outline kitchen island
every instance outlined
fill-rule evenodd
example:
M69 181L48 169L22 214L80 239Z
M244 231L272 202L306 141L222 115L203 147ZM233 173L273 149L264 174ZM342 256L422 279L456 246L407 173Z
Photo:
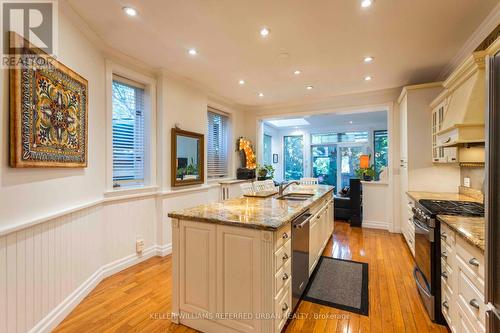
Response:
M292 264L294 255L292 249L292 222L308 213L308 228L309 257L304 262L306 273L312 273L325 246L333 231L333 187L320 185L294 187L292 192L304 194L304 198L285 200L276 195L269 198L240 198L197 206L167 214L172 218L173 256L173 285L172 320L204 332L280 332L292 310Z

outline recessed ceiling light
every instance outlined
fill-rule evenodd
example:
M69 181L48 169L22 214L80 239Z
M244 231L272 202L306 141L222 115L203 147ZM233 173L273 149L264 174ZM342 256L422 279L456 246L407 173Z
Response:
M362 0L361 3L361 7L366 8L370 7L373 4L373 0Z
M307 91L308 90L312 90L313 88L313 86L309 85L310 86L306 86Z
M264 97L264 95L261 91L260 93L258 93L259 98L260 97Z
M260 31L260 35L263 37L267 37L268 36L270 32L269 29L264 27L264 29L263 27Z
M369 63L373 62L374 58L370 56L366 56L366 58L365 56L363 60L365 63Z
M300 70L296 70L295 69L294 74L297 75L301 74L301 71Z
M198 52L197 51L195 48L190 48L188 51L189 54L195 56L193 55L197 55Z
M349 121L350 124L354 124L353 123L352 119L351 121Z
M123 11L124 11L126 15L130 16L134 17L132 16L137 16L137 10L131 7L123 7Z
M372 79L372 77L370 76L365 76L364 79L366 81L371 81Z
M245 83L245 81L244 80L240 80L237 82L241 85L244 85Z

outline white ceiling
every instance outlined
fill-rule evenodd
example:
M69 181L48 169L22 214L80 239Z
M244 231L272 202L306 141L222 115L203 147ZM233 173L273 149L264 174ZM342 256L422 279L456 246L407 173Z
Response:
M371 8L361 9L359 0L250 0L68 0L72 7L109 46L156 68L162 68L203 85L213 93L244 105L265 105L294 102L302 103L336 95L389 88L436 80L442 70L459 51L469 37L499 1L495 0L376 0ZM123 15L122 7L126 5L135 7L140 14L134 18ZM271 32L267 39L260 38L259 29L264 26L268 27ZM362 60L365 55L375 56L373 64L364 64ZM200 53L196 56L189 56L186 50L194 46ZM364 75L371 75L374 79L368 83L363 80ZM303 70L299 77L292 74L295 69ZM314 90L305 90L306 85L314 85ZM243 78L247 83L241 87L238 83ZM256 96L259 91L266 95L262 98Z
M279 129L293 128L308 129L317 129L331 127L340 128L338 127L353 128L357 128L368 127L376 125L387 125L387 111L376 111L374 112L344 113L341 114L337 113L319 114L302 117L309 122L309 125L301 126L290 126L277 128L267 121L263 122L268 126ZM284 119L283 117L278 119Z

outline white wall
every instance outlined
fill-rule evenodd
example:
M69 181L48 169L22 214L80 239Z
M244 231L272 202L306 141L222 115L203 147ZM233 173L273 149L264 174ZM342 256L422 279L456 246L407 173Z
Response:
M1 155L0 160L0 332L51 331L102 278L154 255L169 254L171 240L170 219L165 215L170 211L197 204L220 200L219 183L208 183L180 190L170 188L170 129L177 123L184 129L202 133L207 131L206 113L208 104L230 114L232 130L230 144L231 152L236 137L242 135L244 128L244 116L238 108L209 94L192 83L164 72L158 73L99 44L99 40L78 23L78 17L66 6L60 6L59 25L59 49L58 60L87 79L89 84L89 134L88 167L81 169L16 169L8 167L8 128L9 124L8 71L3 69L0 78L0 97L2 109L0 128ZM106 59L157 79L157 182L156 186L141 192L106 193L106 122L105 67ZM145 250L141 256L135 253L135 243L138 238L144 239ZM232 152L230 161L230 173L234 175L234 169L238 162Z
M8 93L8 70L2 70L1 81L2 90L1 92L2 114L0 130L1 136L0 193L0 229L5 226L25 222L73 206L100 199L104 190L105 152L104 140L105 117L104 57L98 49L89 43L65 17L61 15L59 34L59 60L67 66L83 76L88 80L89 89L88 144L91 148L88 152L88 167L84 169L36 169L32 168L24 169L15 169L8 166L9 141L8 132L9 120Z

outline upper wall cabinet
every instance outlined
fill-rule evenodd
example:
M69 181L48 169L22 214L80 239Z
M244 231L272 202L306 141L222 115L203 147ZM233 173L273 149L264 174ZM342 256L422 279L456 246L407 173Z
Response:
M431 104L432 112L432 121L433 163L455 163L460 161L457 155L457 147L461 147L465 144L478 144L485 142L484 112L485 108L485 97L486 93L484 64L485 53L481 51L475 53L453 72L443 85L445 89Z

